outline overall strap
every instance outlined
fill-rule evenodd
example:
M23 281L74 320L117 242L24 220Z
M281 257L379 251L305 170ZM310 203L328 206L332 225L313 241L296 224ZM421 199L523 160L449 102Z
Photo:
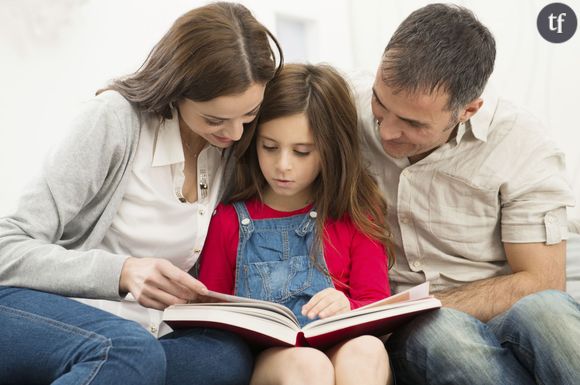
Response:
M239 227L240 241L241 241L243 236L243 240L248 240L254 230L254 224L252 220L246 207L245 202L238 201L233 203L233 205L237 214L239 223Z
M303 220L299 227L295 230L295 231L298 236L303 237L307 234L311 232L312 232L316 223L317 213L313 207L308 214L309 215L305 215Z

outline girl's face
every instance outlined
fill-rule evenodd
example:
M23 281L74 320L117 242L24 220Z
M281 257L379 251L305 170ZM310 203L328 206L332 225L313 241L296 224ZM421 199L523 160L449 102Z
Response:
M265 85L253 83L247 90L240 94L222 96L203 102L196 102L189 99L183 99L178 102L178 106L180 121L180 127L189 129L206 140L213 145L222 148L228 147L241 138L244 128L244 124L249 123L255 119L262 101Z
M258 127L257 152L260 168L269 186L264 195L265 203L279 210L290 211L301 208L312 201L311 190L311 185L320 173L321 165L319 153L314 144L313 138L306 115L302 113L271 120L262 124Z

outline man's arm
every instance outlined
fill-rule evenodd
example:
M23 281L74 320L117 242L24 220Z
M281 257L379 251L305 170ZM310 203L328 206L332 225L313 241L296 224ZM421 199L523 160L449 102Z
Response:
M566 241L557 244L549 245L542 243L504 243L508 263L512 270L512 274L478 281L455 288L435 293L436 297L441 300L443 306L454 308L472 315L482 321L487 321L510 308L516 301L529 294L549 289L565 290L565 271Z

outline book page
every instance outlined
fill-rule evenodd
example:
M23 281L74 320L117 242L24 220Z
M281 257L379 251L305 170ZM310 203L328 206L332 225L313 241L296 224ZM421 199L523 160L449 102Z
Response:
M418 299L407 301L398 301L394 303L384 304L367 307L363 307L343 313L322 319L317 320L310 323L303 327L304 330L320 327L321 325L330 324L334 324L338 325L341 321L353 318L356 319L366 314L380 313L388 316L389 312L400 313L398 309L410 308L423 303L430 305L439 303L439 306L441 306L439 301L429 296L426 298ZM337 326L332 326L331 328L339 327Z
M225 294L209 290L207 295L198 297L200 303L206 304L211 303L234 303L250 305L251 307L269 310L283 315L293 321L297 326L299 323L292 311L286 307L277 303L266 301L243 297Z
M296 330L300 329L298 321L289 318L287 314L278 312L276 308L258 303L235 303L224 302L220 303L201 303L179 304L174 305L168 308L172 314L178 316L196 314L200 311L209 310L214 310L246 315L248 315L254 318L259 318L283 325L291 329Z
M395 295L386 298L361 307L355 310L365 309L383 305L415 300L429 297L429 282L427 281L423 283Z
M305 337L307 340L311 337L351 328L358 330L357 335L369 333L369 326L374 324L375 326L380 325L379 329L383 335L391 331L392 327L396 326L397 322L404 318L413 316L413 314L442 307L440 301L432 297L386 305L379 307L363 309L362 311L355 311L343 313L341 318L336 316L315 321L302 328ZM340 335L341 331L336 334Z
M193 304L177 304L164 309L163 320L173 328L182 328L201 327L218 328L235 332L252 340L262 341L267 340L276 340L291 346L296 343L299 327L286 317L270 310L266 310L248 307L247 305L237 303L205 304L197 303ZM280 344L274 342L274 346Z

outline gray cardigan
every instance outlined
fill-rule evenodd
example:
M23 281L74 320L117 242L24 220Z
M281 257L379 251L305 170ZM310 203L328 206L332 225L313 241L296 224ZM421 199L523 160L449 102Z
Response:
M41 174L27 188L20 200L16 212L11 216L0 218L0 285L24 287L70 296L106 299L119 299L118 287L121 268L127 256L114 254L97 249L115 216L124 193L138 144L142 119L149 119L117 92L107 91L92 99L73 122L72 130L57 149L49 155L43 165Z

